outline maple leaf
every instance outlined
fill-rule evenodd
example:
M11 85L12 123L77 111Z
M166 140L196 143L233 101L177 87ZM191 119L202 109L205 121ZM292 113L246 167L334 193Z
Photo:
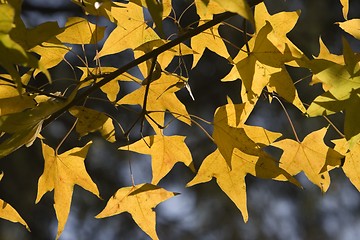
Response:
M197 13L200 17L201 20L210 20L214 14L218 14L227 11L236 13L253 23L254 21L253 17L252 12L246 1L242 0L237 1L227 0L195 0L196 10L197 8Z
M87 21L86 19L78 17L72 17L67 19L64 32L60 33L55 37L64 43L77 44L94 44L101 40L104 36L105 27L100 27Z
M343 15L346 20L347 20L348 13L349 9L349 0L340 0L341 5L343 6L342 9Z
M225 12L225 9L219 5L216 1L210 1L198 0L194 0L194 1L196 8L196 12L197 14L200 18L200 20L209 20L213 19L213 15L218 14Z
M218 29L219 25L218 25L206 30L195 36L191 39L191 48L196 52L200 54L194 54L193 57L193 65L192 63L193 68L194 68L200 59L203 53L206 48L210 50L227 59L228 58L230 57L225 44L222 38L219 34Z
M18 213L11 205L4 201L5 200L0 199L0 218L5 219L12 222L17 223L17 222L21 224L30 232L30 230L27 224ZM0 182L2 178L3 178L4 174L2 171L0 174Z
M187 187L210 181L215 176L218 185L235 204L241 212L243 216L243 220L247 223L248 219L247 202L245 176L248 174L261 178L268 178L280 181L289 181L299 186L301 185L284 170L277 165L276 161L265 153L261 153L257 156L244 153L238 149L234 149L231 164L232 168L230 169L226 160L218 149L205 158L197 174L187 185Z
M129 145L120 147L119 150L124 150L136 152L138 153L151 155L152 159L152 173L153 177L151 183L156 184L164 177L165 177L177 162L183 162L187 166L193 171L195 171L192 160L192 157L190 152L184 141L186 137L182 136L170 136L156 135L154 136L148 136L136 142Z
M295 55L300 58L304 57L301 51L287 38L287 34L292 30L297 22L300 15L300 11L286 12L281 12L271 15L269 13L264 2L260 2L255 8L254 16L256 20L255 23L256 29L260 29L266 25L266 22L270 22L272 27L272 31L268 35L267 37L272 44L282 53L286 50L293 50L291 55Z
M360 118L360 113L357 109L360 103L360 88L351 92L349 97L344 100L339 100L333 96L330 92L326 92L320 96L316 97L307 110L307 113L312 117L316 116L329 115L342 111L345 111L344 128L345 138L349 141L349 148L351 148L357 143L360 138L360 128L359 124Z
M246 109L243 104L233 105L235 104L228 104L218 108L214 115L214 127L213 138L219 150L230 167L232 162L233 153L234 149L238 149L243 152L250 155L257 156L263 153L262 147L269 144L281 136L281 134L269 131L260 127L244 125L245 124L239 120L245 121L246 117L241 117L246 113ZM252 138L256 139L256 143L248 136L248 132Z
M241 95L243 102L249 102L254 106L265 86L271 92L276 91L281 96L304 113L305 109L301 101L298 96L297 91L290 76L285 67L285 63L298 59L302 56L293 56L293 52L289 48L289 47L286 43L282 52L268 39L268 35L272 32L272 28L271 23L267 22L259 31L248 43L249 48L251 52L247 54L246 51L240 51L238 56L233 60L242 59L235 64L236 68L231 71L222 81L227 81L234 80L234 78L239 77L242 81Z
M230 0L210 0L217 3L227 11L233 12L238 14L248 20L254 23L254 20L251 9L250 8L247 3L247 1L243 0L236 1Z
M334 149L345 156L345 159L342 166L341 167L346 175L354 186L356 187L359 192L360 190L360 144L358 141L350 150L349 147L350 147L348 142L345 138L341 138L341 139L332 140L332 141L335 145Z
M358 26L360 25L360 19L353 19L343 22L338 22L339 26L346 32L353 36L357 39L360 40L360 30Z
M180 101L174 93L181 89L176 85L179 81L178 77L172 74L162 73L159 79L151 82L148 95L147 100L146 110L152 119L148 119L149 124L152 125L156 132L158 128L157 125L163 126L164 122L165 110L167 110L174 115L174 117L181 121L190 125L191 124L190 117L184 105ZM132 92L125 96L116 103L121 104L139 105L143 107L143 103L145 95L146 89L146 85L141 85L138 89ZM154 124L154 120L157 124Z
M284 169L292 175L296 175L302 171L303 171L309 180L320 188L322 192L326 192L330 185L330 176L328 171L340 165L342 156L336 151L326 146L323 140L327 130L327 127L313 132L306 136L302 142L298 142L291 139L286 139L270 144L283 150L283 153L280 160L280 167Z
M53 67L58 65L60 62L64 60L65 56L71 49L71 47L66 46L62 44L59 40L54 39L53 41L49 42L45 42L40 45L33 47L35 48L29 49L33 52L36 53L41 56L39 62L44 68L49 69ZM37 75L40 71L38 70L36 71L35 71L34 75Z
M144 18L143 11L142 7L130 2L128 4L124 5L125 4L115 3L119 6L123 6L125 8L112 8L111 12L113 16L117 21L118 26L113 30L105 42L103 47L99 53L97 57L102 57L106 55L113 54L117 53L129 48L134 49L139 46L149 41L154 40L159 38L155 31L151 28L149 28Z
M145 183L129 187L125 187L121 188L111 197L107 203L106 207L95 217L98 218L102 218L111 216L126 212L130 213L132 217L138 226L147 234L154 240L158 239L156 231L156 215L154 209L158 204L178 194L177 193L171 192L157 186L150 184Z
M355 56L350 47L345 39L343 39L344 59L342 65L328 60L320 59L312 60L309 64L316 77L316 82L321 82L327 91L323 94L315 98L307 110L308 116L315 116L328 115L345 110L344 130L346 138L350 144L350 149L360 138L360 128L358 122L360 118L360 113L356 110L358 105L360 104L360 70L359 59Z
M45 193L54 190L54 207L58 221L58 228L56 238L57 240L64 229L70 210L70 208L73 192L74 185L76 184L100 198L98 189L96 185L88 174L85 168L84 161L90 146L91 142L87 143L84 147L76 147L68 151L58 155L51 147L42 142L42 151L45 162L44 171L40 177L38 183L38 190L35 204L39 202Z
M103 138L111 142L116 142L115 135L115 131L114 126L110 117L109 117L104 113L88 108L80 106L75 106L77 107L72 107L69 111L73 116L77 117L78 120L76 124L76 130L79 134L81 138L91 132L100 131Z

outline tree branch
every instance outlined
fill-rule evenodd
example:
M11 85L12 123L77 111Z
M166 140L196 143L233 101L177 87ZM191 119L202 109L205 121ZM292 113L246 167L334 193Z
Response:
M63 108L56 112L47 119L43 126L47 126L51 122L56 119L66 111L72 107L78 104L91 94L112 80L136 66L159 55L164 52L181 43L187 40L228 19L232 17L237 15L236 13L226 12L219 15L213 19L193 29L188 31L171 41L145 54L121 67L115 71L104 76L104 77L101 81L97 82L86 90L78 95L67 105ZM251 7L263 1L261 0L250 0L249 3Z

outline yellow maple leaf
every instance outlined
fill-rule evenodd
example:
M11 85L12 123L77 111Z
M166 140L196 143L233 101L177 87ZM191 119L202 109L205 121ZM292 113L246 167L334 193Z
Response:
M292 175L296 175L302 171L303 171L309 180L320 188L322 192L326 192L330 185L330 176L328 171L340 165L342 156L336 151L326 146L323 140L327 130L327 128L323 128L313 132L306 136L302 142L298 142L291 139L285 139L271 144L271 145L279 148L284 151L280 160L280 167L284 169Z
M54 190L54 207L58 221L58 228L56 238L57 240L64 229L70 210L70 208L73 192L74 185L76 184L100 198L98 189L96 185L88 174L85 167L84 162L91 143L91 141L81 148L77 147L70 150L59 155L49 146L43 143L42 144L42 151L45 162L44 171L40 177L38 183L38 190L36 199L36 203L38 203L46 192Z
M302 55L301 51L287 38L287 34L292 30L297 22L300 15L300 11L286 12L281 12L271 15L268 12L264 2L260 2L255 8L254 16L256 20L255 23L256 29L260 30L264 26L265 26L267 21L271 23L273 31L267 35L268 39L278 48L280 52L284 53L285 49L291 45L293 50L297 49L299 51L298 54Z
M342 6L342 11L344 18L344 19L348 20L347 19L349 8L349 0L340 0L340 2L343 7Z
M336 144L335 145L334 149L345 156L345 159L342 168L345 174L349 179L354 186L360 191L360 144L358 141L349 151L349 143L345 138L341 138L341 139L332 140L332 142Z
M21 224L26 227L26 228L29 232L30 230L27 224L26 223L18 213L11 205L4 201L5 200L0 199L0 218L5 219L12 222L17 223L17 222ZM3 178L4 174L2 171L0 174L0 182L2 178Z
M143 9L138 5L131 2L125 5L118 3L113 3L124 7L120 8L112 8L111 12L113 16L117 21L118 26L113 30L105 42L103 47L99 53L97 57L102 57L106 55L113 54L117 53L129 48L134 49L139 46L147 42L152 40L159 39L159 37L153 29L148 26L144 18Z
M186 137L182 136L170 136L156 135L154 136L148 136L132 144L125 146L119 148L119 150L126 150L136 152L138 153L151 155L152 159L152 173L153 177L151 183L156 184L164 177L165 177L177 162L183 162L187 166L193 171L195 171L192 160L192 157L190 152L184 141Z
M206 0L208 1L200 0L195 0L196 9L199 16L201 20L211 20L214 14L219 14L224 12L227 11L231 12L236 13L253 23L254 21L252 12L249 6L246 1L242 0L237 1L229 0Z
M245 125L239 121L241 119L246 120L240 116L244 113L244 109L243 105L238 105L228 104L218 108L215 113L214 118L214 127L213 138L219 150L230 167L231 167L233 152L236 148L249 155L258 156L263 153L261 146L268 145L281 136L281 134L279 133L269 131L260 127L250 126ZM253 138L256 142L249 137L247 133Z
M292 80L286 69L285 64L298 58L293 56L293 53L286 44L282 53L268 38L268 36L272 31L272 27L269 22L268 21L248 43L249 49L252 51L248 54L242 50L234 60L235 62L240 59L235 65L235 67L223 81L235 80L237 77L241 78L243 87L241 89L241 95L243 102L249 102L253 105L255 105L264 87L267 87L270 92L274 91L289 102L290 102L300 110L305 113L305 109L298 95Z
M227 11L233 12L238 14L248 20L254 23L254 18L251 10L247 2L248 1L242 0L235 1L231 0L211 0L217 3Z
M218 14L225 12L225 9L219 5L216 1L210 1L198 0L194 0L194 1L196 8L197 15L200 17L200 20L209 20L213 19L213 15Z
M230 169L225 159L218 149L205 158L197 174L187 185L187 187L210 181L215 176L218 185L235 204L242 213L244 221L247 222L248 218L245 175L249 174L262 178L268 178L281 181L289 181L299 186L299 183L284 170L279 167L276 161L264 152L258 154L259 156L247 154L235 148L232 158L231 163L232 168Z
M360 19L358 18L359 19L354 19L348 20L344 22L340 22L338 23L341 28L345 31L353 36L357 39L360 40L360 31L359 27L360 23Z
M115 135L115 131L114 126L110 117L108 117L105 113L101 112L88 108L80 106L75 106L68 111L74 116L78 118L76 125L76 130L79 134L81 138L91 132L100 131L101 135L107 140L111 142L116 142Z
M58 65L61 61L63 61L65 56L71 49L71 47L66 46L62 44L59 40L55 39L54 39L50 42L45 42L40 45L36 46L30 50L41 56L39 62L44 68L49 69L53 67ZM36 75L41 72L37 69L34 74L35 75Z
M219 25L217 25L209 29L208 29L195 36L191 38L191 48L196 52L200 54L194 54L193 57L193 63L192 65L194 68L200 59L203 53L206 48L227 59L231 56L230 55L227 50L226 46L219 33L218 30Z
M100 27L94 24L83 18L79 17L69 17L65 25L65 30L61 33L56 36L60 41L64 43L79 44L94 44L101 40L104 36L105 27Z
M178 194L177 193L171 192L157 186L150 184L140 184L135 186L120 188L109 200L106 206L95 218L102 218L111 216L126 212L130 213L132 217L138 226L147 234L154 240L159 239L156 232L156 215L154 209L158 204Z
M157 131L158 127L153 121L154 121L161 126L165 125L164 124L165 109L173 113L174 117L190 125L191 124L190 117L184 105L180 101L174 93L181 89L176 85L179 81L178 77L172 74L162 73L161 77L155 81L151 82L147 99L147 103L146 110L153 120L151 120L146 116L150 125ZM143 103L146 89L146 85L141 85L138 89L132 92L125 96L116 103L121 104L139 105L143 107Z

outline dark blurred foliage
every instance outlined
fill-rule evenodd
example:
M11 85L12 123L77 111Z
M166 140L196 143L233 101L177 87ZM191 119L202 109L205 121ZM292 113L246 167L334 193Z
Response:
M297 178L304 186L304 191L288 183L257 179L250 176L246 177L248 198L249 222L245 224L242 219L241 213L213 181L186 189L185 184L195 176L184 165L178 164L159 184L164 187L182 194L157 206L157 229L160 239L199 239L214 240L243 239L283 239L290 240L311 239L356 239L360 234L360 195L340 170L331 171L332 183L328 192L324 195L301 174ZM136 239L148 239L131 218L130 214L123 214L104 219L95 219L94 216L100 212L111 195L119 188L131 184L129 165L130 160L136 183L149 181L150 158L135 154L117 150L117 146L127 144L122 137L118 136L118 143L111 145L94 134L78 141L77 134L72 134L65 142L61 151L83 144L93 137L94 142L86 161L87 170L99 188L103 201L81 188L75 187L71 211L65 230L60 238L65 240ZM36 141L32 147L20 149L0 161L0 170L6 174L0 184L0 197L15 207L30 226L31 233L27 232L20 224L14 224L4 220L0 220L0 239L32 239L37 240L54 239L57 225L53 204L53 193L47 193L39 203L35 205L38 179L42 173L44 164L41 154L40 142ZM265 1L271 13L301 9L301 15L298 23L288 36L309 57L318 53L318 39L320 35L332 52L341 54L341 35L346 36L355 51L360 51L360 47L348 35L343 33L333 22L343 21L339 0L289 0L285 1ZM230 96L234 102L239 102L240 81L223 83L219 80L231 69L227 62L210 51L206 51L197 67L189 73L191 89L195 97L195 102L184 89L177 95L187 107L189 112L211 121L216 108L226 103L226 95ZM23 18L28 26L34 26L46 21L57 21L63 26L68 16L83 16L81 9L69 1L55 1L25 0L23 7ZM247 124L262 126L270 130L282 132L285 137L293 138L290 126L280 105L275 101L270 104L264 95ZM179 123L173 123L165 133L180 134L188 136L186 141L192 152L195 165L198 168L203 160L215 147L200 129L195 126L191 128ZM293 106L284 103L301 138L315 130L327 125L326 121L321 118L308 119L299 113ZM65 115L42 131L48 144L55 146L59 143L74 121L69 115ZM110 104L91 100L86 103L96 109L106 111L128 128L136 118L136 114L123 109L117 112ZM197 20L194 7L187 8L191 1L187 0L172 1L178 15L186 9L180 25L184 27ZM302 100L309 104L321 90L320 86L308 87L311 78L306 78L297 85ZM101 64L118 67L134 58L129 50L123 53L104 58ZM63 64L52 71L54 79L74 78L74 73L68 65ZM222 26L220 32L235 44L242 45L243 37L237 32ZM350 9L349 18L360 17L360 1L350 0ZM310 74L305 70L288 68L295 81ZM64 91L69 85L56 81L47 91ZM176 30L170 20L164 24L168 36ZM342 115L331 116L331 120L341 128ZM233 25L242 26L242 19L238 17L229 20ZM139 129L135 129L130 137L135 140L140 138ZM94 47L88 47L87 52L89 60L94 56ZM129 90L129 84L122 84L121 97ZM79 64L74 56L67 56L68 60L74 65ZM327 139L336 138L335 132L331 131ZM269 149L273 155L280 156L281 152ZM33 85L44 83L40 78ZM203 126L211 133L211 126ZM103 97L102 93L98 92L94 95ZM192 59L187 59L189 67ZM99 24L105 23L101 18ZM81 48L77 52L82 55ZM134 70L133 74L139 74Z

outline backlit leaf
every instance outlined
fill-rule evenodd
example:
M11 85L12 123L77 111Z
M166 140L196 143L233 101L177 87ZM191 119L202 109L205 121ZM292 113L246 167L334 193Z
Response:
M345 156L345 159L342 168L344 172L354 186L360 191L360 144L358 141L349 151L349 144L344 137L340 139L332 140L332 142L336 144L335 145L334 149Z
M254 20L251 9L250 8L245 0L239 0L235 1L231 0L212 0L210 1L214 1L217 3L227 11L233 12L238 14L248 20L254 23Z
M340 22L338 23L341 28L345 31L353 36L357 39L360 40L360 27L359 29L360 23L360 19L352 19L344 22Z
M320 188L322 192L326 192L330 185L330 176L328 172L332 169L340 166L342 155L325 145L323 140L327 130L325 127L321 129L313 132L306 136L302 142L298 142L291 139L285 139L271 144L271 145L279 148L284 151L280 160L280 167L284 169L292 175L296 175L302 171L303 171L309 180Z
M100 27L93 24L83 18L77 17L72 17L67 20L65 27L65 31L58 35L57 34L57 38L64 43L79 44L94 44L101 40L104 36L105 27Z
M235 148L249 155L258 156L263 153L261 146L267 145L282 135L280 133L272 132L267 130L259 127L243 125L239 125L239 123L233 120L239 121L241 118L242 112L235 112L236 115L233 115L228 109L232 109L233 104L228 104L217 109L214 116L214 128L213 137L218 148L220 152L230 167L232 162L233 152ZM252 128L257 130L253 130L258 134L251 134L252 138L256 138L258 142L254 142L247 134L247 132L252 132ZM268 144L263 144L264 140L268 141ZM260 139L255 135L260 134ZM245 110L240 108L239 110L243 111ZM257 129L263 129L260 131ZM237 116L236 118L233 116Z
M153 127L157 131L158 127L154 124L153 120L162 127L164 123L165 110L168 110L173 116L179 120L191 125L190 117L184 105L180 101L174 93L181 89L176 84L180 81L175 75L163 73L160 78L151 83L150 86L149 93L147 97L147 110L150 116L154 120L148 119L148 121ZM138 89L132 92L125 96L116 103L121 104L139 105L143 107L143 102L145 93L146 85L141 85Z
M105 139L111 142L115 142L115 131L114 126L110 117L103 113L92 109L80 106L75 106L77 107L72 107L69 111L72 115L78 118L76 125L76 130L79 134L81 138L91 132L99 131L104 138Z
M340 0L342 7L343 5L342 10L344 18L344 19L348 20L347 19L349 8L349 0Z
M245 176L248 174L262 178L268 178L280 181L290 181L299 186L301 185L285 171L279 167L276 161L268 155L263 152L258 155L247 154L238 149L234 149L234 151L231 162L232 169L230 169L227 162L221 153L218 149L205 158L197 174L187 185L187 187L210 181L215 176L218 185L235 204L241 212L243 216L244 222L248 221L246 189Z
M40 177L38 183L38 190L36 199L36 203L38 203L46 192L54 190L54 207L58 221L58 228L56 238L57 240L63 231L70 211L70 207L72 198L74 185L78 185L100 198L98 189L96 185L89 176L85 168L84 162L91 143L89 142L82 148L77 147L58 155L52 148L44 143L42 143L43 155L45 161L44 172Z
M126 49L134 49L139 46L149 41L154 40L159 38L158 36L152 28L148 27L145 21L142 8L136 4L129 2L131 3L126 4L126 8L112 8L112 14L117 21L117 26L111 33L105 42L103 47L99 53L98 57L102 57L110 54L114 54L122 51Z
M187 166L193 171L195 171L192 161L192 157L190 152L184 141L186 137L182 136L168 136L157 135L153 136L149 136L129 145L120 147L119 150L126 150L136 152L138 153L151 155L152 161L152 173L153 177L151 183L156 184L164 177L165 177L177 162L183 162Z
M154 185L145 183L147 184L140 184L135 186L127 187L120 188L109 200L106 206L95 218L101 218L108 217L119 214L125 212L130 213L132 217L138 226L147 234L154 240L159 239L156 232L156 215L154 209L158 204L178 194L164 189Z

